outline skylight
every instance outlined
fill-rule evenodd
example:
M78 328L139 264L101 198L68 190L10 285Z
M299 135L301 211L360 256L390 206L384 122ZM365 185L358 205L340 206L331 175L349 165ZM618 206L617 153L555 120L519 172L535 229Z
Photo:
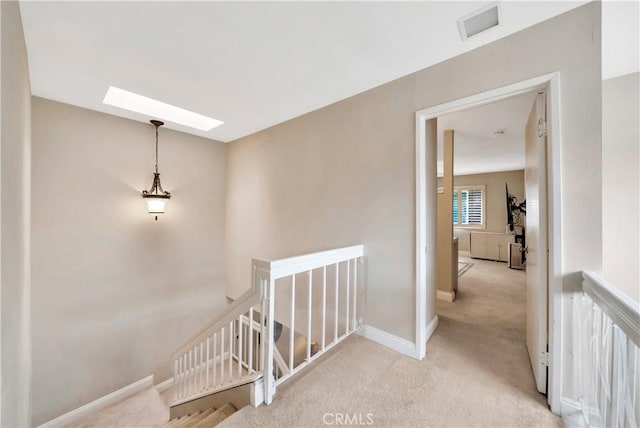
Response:
M208 131L223 124L224 122L175 106L150 98L112 86L110 86L103 100L103 103L120 108L142 114L154 119L160 119L204 131Z

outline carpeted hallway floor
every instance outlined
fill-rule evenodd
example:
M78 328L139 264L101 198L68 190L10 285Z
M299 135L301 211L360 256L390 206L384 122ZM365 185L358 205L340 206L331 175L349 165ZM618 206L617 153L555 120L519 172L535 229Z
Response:
M473 265L459 280L458 299L452 303L438 301L439 326L427 345L427 357L421 362L394 352L358 336L353 336L340 345L339 351L330 353L288 384L282 384L273 405L256 408L246 407L222 423L219 427L308 427L344 425L347 415L352 425L402 427L443 426L454 427L544 427L563 426L562 420L548 410L544 396L536 392L525 345L525 291L524 272L508 269L505 263L474 260Z

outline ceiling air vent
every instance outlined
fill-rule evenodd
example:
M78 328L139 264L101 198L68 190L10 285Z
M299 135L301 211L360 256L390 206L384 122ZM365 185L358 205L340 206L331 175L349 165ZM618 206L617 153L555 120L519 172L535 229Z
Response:
M463 41L482 32L500 25L500 12L498 3L492 3L474 12L459 19L457 22L461 38Z

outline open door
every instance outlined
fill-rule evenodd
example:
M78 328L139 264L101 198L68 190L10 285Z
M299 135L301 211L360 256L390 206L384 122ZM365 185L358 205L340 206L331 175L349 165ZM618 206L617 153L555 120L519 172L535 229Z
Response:
M525 170L526 222L525 230L526 256L526 341L530 359L538 391L547 394L548 348L548 275L547 202L547 174L546 101L544 91L537 95L526 125L525 134Z

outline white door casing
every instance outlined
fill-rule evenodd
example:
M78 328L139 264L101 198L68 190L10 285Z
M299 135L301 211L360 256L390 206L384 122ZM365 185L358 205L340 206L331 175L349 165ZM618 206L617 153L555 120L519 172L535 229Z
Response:
M433 271L435 261L434 242L435 212L433 208L436 191L435 177L436 173L435 144L428 144L426 129L428 122L442 115L482 105L534 90L546 90L547 94L548 136L547 135L548 189L549 203L548 207L549 259L549 297L548 306L549 332L549 363L547 400L553 413L560 414L561 409L563 366L563 343L562 339L563 321L562 292L563 285L562 254L562 192L560 168L562 139L560 109L560 72L554 72L511 84L416 111L416 306L415 354L418 359L424 358L426 353L426 343L437 324L437 315L430 321L428 315L434 313L431 308L435 307L436 295L435 279Z
M543 393L547 393L547 375L548 313L547 308L548 290L547 189L546 107L545 92L538 92L525 128L525 171L526 221L525 233L526 245L526 337L527 347L538 391Z

